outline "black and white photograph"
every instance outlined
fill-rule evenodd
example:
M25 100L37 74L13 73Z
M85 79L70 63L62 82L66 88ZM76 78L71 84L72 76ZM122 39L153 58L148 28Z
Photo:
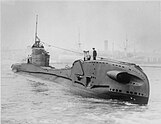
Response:
M145 1L101 0L42 0L0 0L1 8L1 55L0 59L1 67L1 124L161 124L161 28L161 1L153 1L149 0Z

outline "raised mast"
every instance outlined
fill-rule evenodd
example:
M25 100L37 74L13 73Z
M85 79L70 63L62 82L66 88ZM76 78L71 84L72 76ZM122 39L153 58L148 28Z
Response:
M37 36L37 29L38 19L38 15L36 15L36 23L35 36L35 44L36 42L38 37Z
M80 28L78 26L78 50L81 51L81 46L80 33Z
M45 47L41 44L40 45L40 40L38 36L37 35L37 31L38 19L38 15L36 15L36 23L35 36L35 42L33 46L31 47L34 48L32 47L43 48Z

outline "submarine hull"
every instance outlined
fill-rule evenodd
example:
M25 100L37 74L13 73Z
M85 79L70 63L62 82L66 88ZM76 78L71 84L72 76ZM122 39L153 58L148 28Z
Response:
M42 78L56 82L61 84L68 88L71 92L77 95L80 95L84 97L94 97L106 99L115 99L123 101L127 101L131 103L140 104L147 104L149 97L149 82L147 76L139 66L132 63L129 63L106 59L101 58L100 60L90 60L89 53L87 56L88 51L87 50L83 60L78 60L74 61L72 67L57 69L53 67L49 66L49 61L50 57L49 53L44 48L43 43L37 35L37 25L38 15L36 18L36 24L35 41L31 48L32 48L32 52L27 59L27 63L13 64L11 67L14 72L23 73ZM61 49L63 48L55 47ZM47 45L50 46L52 45ZM69 51L71 50L66 50Z
M83 62L79 60L74 62L72 67L70 68L56 69L52 67L43 67L32 64L23 63L21 64L13 64L11 67L13 71L18 73L21 74L26 74L34 76L59 83L64 86L72 93L76 95L79 95L83 97L97 98L106 99L115 99L121 101L126 101L131 103L143 105L141 104L147 104L148 102L149 97L143 89L148 90L150 90L145 88L141 88L142 86L137 85L133 87L128 83L122 84L124 83L119 83L115 80L111 78L108 74L103 77L100 76L101 73L92 75L90 71L90 73L88 73L89 71L87 67L84 66L88 66L89 62ZM100 67L96 64L94 71L99 71ZM93 63L98 64L97 61L95 61L91 62L93 66ZM104 69L107 70L104 72L109 72L109 70ZM99 77L103 79L99 80ZM96 66L98 66L98 70ZM147 91L147 93L149 93L149 91ZM102 68L101 71L103 72ZM81 73L82 70L83 73ZM144 93L144 95L141 94ZM91 66L90 69L92 68Z

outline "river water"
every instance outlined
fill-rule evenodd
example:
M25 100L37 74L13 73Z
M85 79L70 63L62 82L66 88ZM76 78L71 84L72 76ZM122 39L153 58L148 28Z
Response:
M57 83L29 76L20 75L12 72L10 68L12 64L21 60L26 55L22 55L22 52L18 51L2 51L1 64L1 123L4 124L72 124L70 123L77 124L136 124L161 124L161 68L157 67L154 68L150 67L143 67L144 72L146 73L149 79L150 83L150 99L148 105L144 106L141 106L128 103L120 102L112 100L103 100L91 98L84 98L80 96L76 96L67 91L65 87Z

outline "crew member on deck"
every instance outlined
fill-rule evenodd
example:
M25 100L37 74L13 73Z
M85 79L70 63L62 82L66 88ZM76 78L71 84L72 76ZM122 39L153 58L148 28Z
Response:
M93 49L93 60L96 60L97 53L94 47Z
M84 61L90 60L91 58L90 54L89 56L89 51L83 51L84 53Z

